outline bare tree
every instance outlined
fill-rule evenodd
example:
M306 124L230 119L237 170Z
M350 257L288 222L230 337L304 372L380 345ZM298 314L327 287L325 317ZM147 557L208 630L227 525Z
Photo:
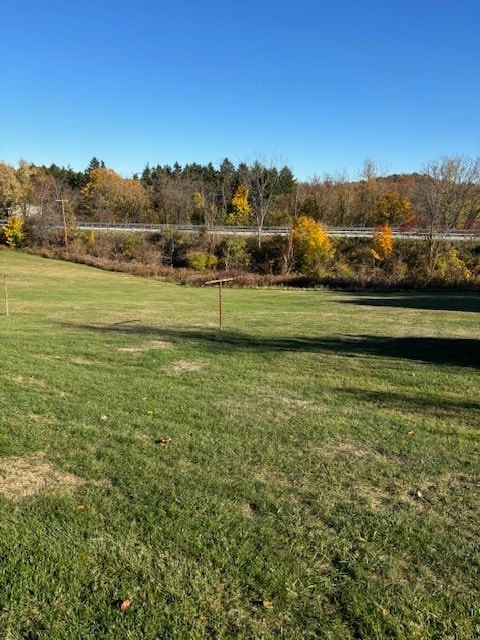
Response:
M345 170L335 174L333 179L334 187L334 191L336 198L336 208L335 225L343 226L350 218L352 205L353 205L354 194L350 180Z
M268 214L274 201L275 197L281 193L293 190L294 186L294 180L293 175L289 168L285 166L278 170L272 162L267 166L257 159L248 169L246 176L248 183L253 213L257 229L258 239L258 245L261 246L261 234Z
M358 194L360 214L360 220L363 227L375 220L379 202L384 194L384 190L382 184L378 179L381 173L385 173L385 169L380 164L369 158L364 160L359 176L360 180L358 187Z
M427 164L423 169L423 177L418 184L418 197L417 201L421 215L429 231L429 256L430 270L434 269L438 255L439 247L439 240L444 239L452 229L470 226L476 221L480 219L480 156L475 158L459 156L444 156Z

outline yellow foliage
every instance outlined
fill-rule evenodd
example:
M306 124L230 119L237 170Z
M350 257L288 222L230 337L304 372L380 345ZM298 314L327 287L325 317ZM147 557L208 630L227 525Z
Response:
M332 258L334 254L334 249L330 239L324 227L308 216L301 216L295 220L291 233L291 239L294 256L301 270L312 270L319 267L321 263L326 262Z
M374 259L379 261L383 260L390 255L393 251L394 240L393 239L393 232L390 226L386 223L379 226L375 229L373 236L373 247L370 252Z
M240 185L236 190L231 200L232 212L229 216L231 223L240 224L247 220L251 212L251 207L248 201L249 189L244 185Z
M383 223L388 224L405 224L411 222L413 219L413 210L411 202L403 198L395 193L391 192L386 194L380 201L378 205L378 220Z
M14 249L23 247L25 242L24 229L23 231L24 224L23 219L17 216L12 216L7 221L7 222L1 230L1 236L7 245L8 246Z
M467 280L471 279L473 274L468 268L463 260L458 255L456 248L451 248L445 255L441 255L438 259L436 267L436 273L446 280L452 282Z
M24 194L23 193L22 187L17 177L14 169L5 163L0 163L0 207L6 209L18 203Z
M197 192L193 194L193 200L194 208L198 210L201 210L205 208L205 199L203 195L199 192Z
M96 213L101 212L123 217L126 215L136 217L145 205L146 200L145 191L141 182L137 180L123 178L114 171L107 168L99 167L90 171L88 181L81 191L82 195L85 199L92 211Z

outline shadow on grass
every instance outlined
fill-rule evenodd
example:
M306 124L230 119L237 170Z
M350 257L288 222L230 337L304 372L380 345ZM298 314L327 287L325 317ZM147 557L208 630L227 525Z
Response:
M464 338L413 337L395 337L360 335L350 335L331 337L256 337L237 332L194 327L162 328L147 325L117 324L101 325L69 324L65 326L107 334L120 334L124 336L143 337L158 340L168 340L174 342L195 342L215 353L238 350L257 350L261 352L276 351L309 352L330 352L348 357L367 356L399 359L453 366L480 368L480 340Z
M480 403L458 399L442 397L429 397L424 395L408 396L399 393L379 391L358 388L340 387L336 391L341 395L345 395L361 402L368 402L380 407L387 406L394 409L406 412L432 416L441 419L457 419L460 414L462 422L476 428L480 428Z
M362 306L393 307L430 310L456 311L480 313L480 294L474 293L467 293L463 294L453 293L432 293L416 293L412 294L390 293L385 293L380 295L364 294L357 294L354 299L338 301L342 304L353 304Z

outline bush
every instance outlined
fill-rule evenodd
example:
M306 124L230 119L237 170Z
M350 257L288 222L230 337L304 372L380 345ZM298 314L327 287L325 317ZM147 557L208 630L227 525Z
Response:
M305 216L301 216L295 220L291 233L291 236L294 259L296 266L302 273L325 273L324 265L332 259L335 251L324 227L319 223L314 221L311 217Z
M219 255L220 263L225 269L227 272L231 269L246 269L250 263L250 259L245 240L241 238L231 237L224 238L217 250Z
M444 280L449 283L459 283L472 278L472 272L467 267L464 261L459 257L456 249L452 247L448 252L439 256L437 260L435 275L439 275Z
M8 246L13 249L22 248L25 244L24 224L23 219L17 216L13 216L8 219L6 224L2 228L0 234L0 239Z
M202 251L191 251L187 253L187 263L188 267L197 271L201 271L201 272L214 269L216 267L218 260L216 256L212 254L208 254Z
M287 272L287 242L285 238L280 236L273 236L264 239L259 248L257 239L253 237L249 237L246 242L246 248L250 256L250 268L254 273L279 275Z

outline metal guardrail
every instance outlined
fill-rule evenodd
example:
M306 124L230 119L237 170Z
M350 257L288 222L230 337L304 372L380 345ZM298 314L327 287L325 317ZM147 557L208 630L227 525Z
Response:
M223 234L258 235L258 228L253 226L200 225L184 224L155 224L133 223L116 223L77 221L76 226L84 229L138 231L161 231L169 229L186 232L198 232L202 230L212 233ZM327 232L330 236L339 237L372 237L376 227L327 227ZM429 237L430 233L428 229L420 229L402 230L393 228L393 237L408 239L419 239ZM480 239L480 231L452 230L445 233L445 238L452 240ZM272 235L287 235L291 230L291 226L262 227L261 234L265 236Z
M212 233L221 234L258 235L258 228L253 226L200 225L186 224L170 224L101 222L91 221L76 221L75 225L78 229L104 231L127 231L150 232L172 230L191 233L203 230ZM372 237L376 227L327 227L327 233L333 237ZM480 231L462 230L451 230L444 232L438 232L439 236L449 240L480 240ZM394 237L406 239L420 239L429 237L430 233L427 229L418 229L402 230L394 227L393 232ZM261 233L263 236L274 235L286 235L291 231L291 226L262 227ZM6 218L0 221L0 227L6 223ZM53 227L57 226L61 228L61 224L51 223Z

